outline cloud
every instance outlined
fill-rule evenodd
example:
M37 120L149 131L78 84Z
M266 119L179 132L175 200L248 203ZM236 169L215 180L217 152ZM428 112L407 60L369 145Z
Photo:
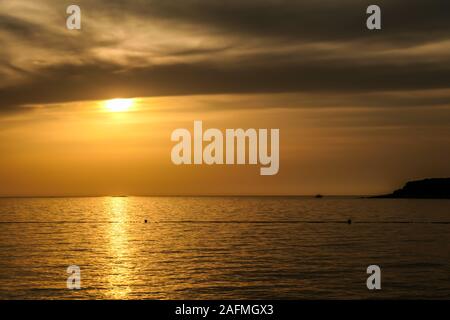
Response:
M361 93L380 95L380 92L401 92L394 98L378 99L376 105L395 102L399 106L407 104L445 104L447 96L426 97L418 102L408 98L415 91L446 89L450 88L450 26L448 22L449 2L437 0L426 1L404 0L377 1L382 8L383 31L371 32L365 29L365 9L369 3L354 0L332 1L284 1L272 0L226 1L204 0L143 1L103 0L77 1L82 9L82 30L74 33L65 29L65 7L61 1L48 0L35 3L18 0L13 2L0 3L0 39L9 44L0 53L0 112L11 111L23 105L104 99L120 96L133 97L209 94L279 93L290 92L316 95L318 105L336 93L356 96Z
M324 0L320 1L312 0L303 0L299 1L291 0L249 0L245 1L237 0L182 0L162 1L158 0L148 1L103 0L96 3L98 9L112 4L111 14L115 15L130 12L135 15L151 19L165 19L174 24L187 24L196 25L213 30L255 37L271 37L281 39L308 41L338 41L370 38L379 41L394 40L408 43L428 41L450 36L450 26L448 22L448 13L450 9L450 3L445 0L432 0L428 1L414 0L381 0L376 3L382 8L385 31L376 36L365 29L366 16L365 11L370 2L355 0Z

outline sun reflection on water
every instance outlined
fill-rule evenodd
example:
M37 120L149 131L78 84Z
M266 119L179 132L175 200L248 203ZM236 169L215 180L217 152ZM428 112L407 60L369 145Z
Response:
M128 224L127 226L129 204L129 200L124 197L110 197L105 199L105 209L108 213L111 222L109 225L108 235L109 241L109 247L111 262L111 267L108 273L106 283L108 286L107 294L110 299L126 299L131 291L129 284L134 269L130 261L130 253L131 249L129 245Z

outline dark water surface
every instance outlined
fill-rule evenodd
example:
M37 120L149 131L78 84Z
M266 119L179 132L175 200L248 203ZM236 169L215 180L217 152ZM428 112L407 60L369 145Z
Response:
M278 299L437 298L450 299L450 200L406 200L384 199L277 197L105 197L98 198L0 198L0 299L68 299L77 298L116 299L209 299L274 298ZM366 267L372 264L378 264L382 270L382 291L369 291L366 286ZM67 268L70 264L81 267L81 291L71 291L66 288ZM345 223L351 218L352 224Z

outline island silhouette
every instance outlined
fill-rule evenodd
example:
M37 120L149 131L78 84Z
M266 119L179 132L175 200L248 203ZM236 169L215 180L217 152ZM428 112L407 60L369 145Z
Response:
M407 182L401 189L396 190L389 194L379 195L373 198L412 198L435 199L450 199L450 178L427 178L427 179L411 181Z

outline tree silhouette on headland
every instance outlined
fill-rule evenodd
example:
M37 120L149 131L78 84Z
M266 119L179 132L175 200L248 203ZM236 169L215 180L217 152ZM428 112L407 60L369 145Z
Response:
M382 195L374 197L376 198L408 198L441 199L450 199L450 178L430 178L426 179L407 182L401 189L396 190L390 194Z

